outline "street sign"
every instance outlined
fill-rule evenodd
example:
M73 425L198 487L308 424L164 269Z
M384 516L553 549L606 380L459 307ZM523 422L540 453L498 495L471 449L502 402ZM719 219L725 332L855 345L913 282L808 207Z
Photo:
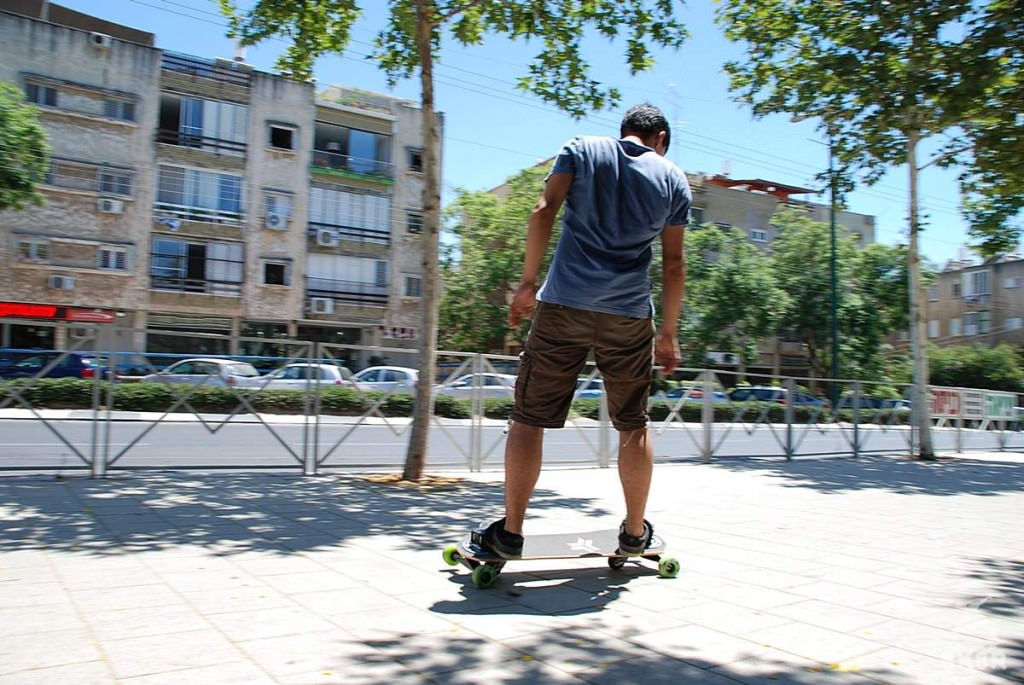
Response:
M932 386L930 389L931 397L931 416L935 418L953 419L961 417L961 390L954 388L945 388Z
M985 418L992 420L1015 420L1015 408L1016 398L1013 393L986 391L984 395L985 413Z

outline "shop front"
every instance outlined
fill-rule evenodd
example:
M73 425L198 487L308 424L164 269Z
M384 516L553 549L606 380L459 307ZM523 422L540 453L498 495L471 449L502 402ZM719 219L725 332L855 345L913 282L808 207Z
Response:
M117 312L107 309L89 308L44 304L8 302L0 302L0 347L10 349L37 349L52 350L65 349L77 339L87 339L88 343L78 346L82 349L110 349L109 331L106 327L118 322ZM99 324L95 337L90 333L83 336L82 329L74 327L75 323L84 324Z

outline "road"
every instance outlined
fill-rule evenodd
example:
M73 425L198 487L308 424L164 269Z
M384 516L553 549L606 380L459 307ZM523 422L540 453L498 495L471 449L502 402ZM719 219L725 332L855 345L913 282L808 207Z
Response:
M408 423L398 421L383 425L356 425L353 420L332 419L330 423L321 424L318 435L300 423L275 423L268 425L237 418L228 423L116 421L110 423L108 460L114 460L114 468L297 468L303 457L303 445L317 446L317 453L326 468L378 468L403 464L409 431ZM70 468L84 464L75 451L88 458L105 450L107 424L78 420L50 420L51 430L39 420L0 420L0 470L16 468ZM716 457L785 456L786 425L714 424L710 440ZM597 463L601 431L595 423L585 422L559 431L549 431L544 449L547 464ZM427 467L468 468L476 434L466 422L441 420L431 428ZM830 425L817 427L793 426L792 433L796 456L849 453L854 436L852 428ZM666 428L654 423L656 456L659 461L699 458L703 435L700 424L675 424ZM857 435L865 451L899 453L906 452L910 433L906 427L862 426ZM478 432L483 468L500 468L504 445L503 424L489 422ZM997 450L1000 433L964 430L960 439L964 450ZM955 429L937 428L933 433L936 450L955 451L957 438ZM1010 449L1024 450L1024 433L1002 433ZM610 436L614 457L614 431Z

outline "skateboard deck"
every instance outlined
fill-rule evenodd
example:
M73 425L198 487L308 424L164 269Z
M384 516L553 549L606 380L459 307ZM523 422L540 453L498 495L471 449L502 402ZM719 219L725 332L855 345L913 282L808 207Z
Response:
M640 555L624 554L618 550L618 529L608 529L576 533L533 535L526 537L522 554L518 559L507 560L487 548L482 542L483 527L473 532L458 544L447 547L443 553L445 562L452 566L461 564L471 570L473 583L479 588L492 587L497 581L498 575L506 563L518 561L596 558L607 558L610 567L617 570L623 568L628 560L650 560L658 563L659 574L665 578L675 577L679 570L678 560L662 556L667 544L657 535L652 536L651 546Z

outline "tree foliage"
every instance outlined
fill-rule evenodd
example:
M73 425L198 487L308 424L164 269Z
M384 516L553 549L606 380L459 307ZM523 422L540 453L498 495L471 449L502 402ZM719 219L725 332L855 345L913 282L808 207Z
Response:
M21 90L9 83L0 83L0 183L0 210L11 208L22 209L29 204L41 205L44 197L35 190L36 185L45 179L49 168L49 146L46 132L38 120L36 108L24 102L24 96Z
M937 164L962 168L961 183L966 197L965 212L980 251L987 256L1012 249L1021 232L1010 223L1024 205L1021 183L1024 178L1024 122L1021 118L1024 62L1021 0L845 0L836 3L813 0L725 0L717 14L728 38L745 44L747 59L726 64L733 90L759 116L781 112L819 118L834 147L848 189L850 176L859 172L869 182L877 181L890 166L908 163L908 143L942 135L937 156L917 168Z
M530 167L506 181L506 192L499 195L489 192L462 190L448 208L449 227L457 242L449 251L442 269L444 287L439 316L439 346L445 349L485 353L500 351L510 332L520 343L525 340L526 326L517 331L509 331L507 326L508 298L521 275L528 217L544 187L547 168ZM541 270L546 272L561 230L558 220Z
M958 387L963 387L1020 392L1024 391L1024 371L1021 357L1010 345L1001 344L993 348L978 346L960 346L933 348L930 355L931 361L931 383L935 385Z
M761 252L748 241L743 231L735 228L722 228L712 223L689 230L686 243L687 275L686 315L683 319L681 339L687 347L688 363L703 367L708 350L738 351L748 363L756 360L758 340L775 335L791 303L789 297L776 278L771 257Z

